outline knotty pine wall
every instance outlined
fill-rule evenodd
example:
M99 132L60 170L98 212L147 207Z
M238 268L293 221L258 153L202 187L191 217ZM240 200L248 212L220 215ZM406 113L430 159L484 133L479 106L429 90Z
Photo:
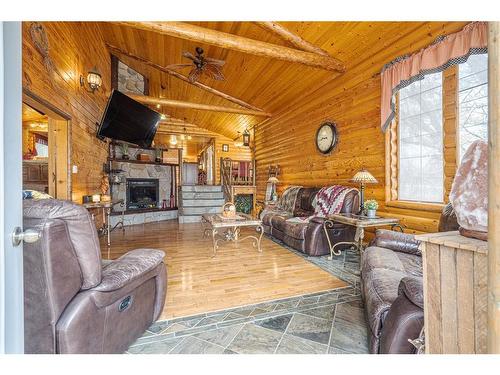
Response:
M459 31L464 24L445 24L434 30L431 26L422 28L404 36L390 45L383 48L369 57L355 62L346 62L347 71L315 90L307 92L280 112L257 126L255 133L255 155L257 166L257 179L258 199L264 199L268 166L278 164L281 168L279 191L293 184L307 186L322 186L335 184L354 185L348 181L360 169L364 167L376 177L379 183L375 185L369 185L366 190L365 199L375 199L380 203L379 213L383 216L397 216L409 231L416 233L437 231L440 210L402 207L392 207L385 204L385 135L380 128L380 114L381 90L379 73L384 64L401 55L417 51L433 42L438 35ZM336 150L329 156L324 156L317 152L314 141L315 134L320 124L327 119L338 124L339 140ZM450 126L446 123L445 129Z
M48 71L44 65L42 56L35 48L29 32L31 22L23 22L23 89L29 91L63 112L70 117L70 143L71 165L78 165L78 173L71 175L73 200L80 202L82 195L98 192L102 173L102 165L107 159L107 148L106 143L100 141L95 137L96 127L95 123L100 121L106 102L111 90L110 69L110 58L104 43L102 35L97 23L73 22L43 22L49 42L49 53L54 66L54 71ZM80 87L79 80L80 75L85 75L95 66L102 75L103 85L99 92L91 93Z
M236 147L235 143L233 140L221 135L215 138L215 173L216 171L215 180L215 184L221 184L220 173L220 169L221 165L220 160L222 158L229 158L236 161L252 161L252 153L250 147ZM222 144L229 144L229 152L223 152L222 150Z

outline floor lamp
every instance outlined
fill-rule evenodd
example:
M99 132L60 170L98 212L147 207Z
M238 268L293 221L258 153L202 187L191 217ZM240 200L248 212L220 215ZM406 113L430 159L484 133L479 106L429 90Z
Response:
M358 214L363 214L364 208L364 193L365 185L368 184L374 184L378 183L378 182L367 170L363 169L361 170L355 174L351 180L351 182L358 183L360 184L360 210Z

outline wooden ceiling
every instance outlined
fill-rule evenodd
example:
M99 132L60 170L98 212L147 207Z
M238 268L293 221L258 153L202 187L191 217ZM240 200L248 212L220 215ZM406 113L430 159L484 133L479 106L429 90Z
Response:
M45 123L49 121L48 120L47 116L37 111L28 105L24 103L23 102L22 109L22 121L25 122L41 122Z
M181 57L184 50L193 53L196 46L203 47L206 56L227 61L224 67L225 81L216 81L202 76L200 81L209 86L244 101L269 113L275 115L285 110L303 96L310 94L327 82L341 75L341 73L308 66L297 63L244 53L233 50L200 43L108 22L100 24L106 42L128 52L163 66L189 62L186 58ZM391 46L394 42L426 24L431 28L437 24L418 22L279 22L289 30L343 62L347 71L355 66L368 60L376 53ZM150 96L242 109L243 107L192 85L129 57L117 55L126 63L149 78ZM266 117L180 108L162 107L161 111L171 116L234 139L239 132L267 120ZM291 47L285 41L268 30L252 22L200 22L191 24L277 45ZM187 76L189 69L183 69L181 73Z

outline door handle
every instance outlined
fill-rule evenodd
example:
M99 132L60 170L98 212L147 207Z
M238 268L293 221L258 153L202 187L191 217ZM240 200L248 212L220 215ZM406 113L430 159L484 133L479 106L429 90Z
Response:
M35 229L29 228L24 231L24 233L21 227L16 227L12 233L12 242L13 246L19 246L23 241L27 243L33 243L37 241L41 238L41 231L39 231Z

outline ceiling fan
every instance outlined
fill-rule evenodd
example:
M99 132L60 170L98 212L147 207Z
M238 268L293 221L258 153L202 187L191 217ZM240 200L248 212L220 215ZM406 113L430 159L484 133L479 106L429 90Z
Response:
M182 55L188 59L192 60L192 63L180 64L174 64L167 66L170 68L184 68L191 67L193 68L190 72L188 76L189 81L193 83L194 82L198 81L201 75L204 74L213 79L221 81L225 79L221 69L225 62L225 61L203 56L204 50L200 47L196 47L196 56L189 52L183 52Z

